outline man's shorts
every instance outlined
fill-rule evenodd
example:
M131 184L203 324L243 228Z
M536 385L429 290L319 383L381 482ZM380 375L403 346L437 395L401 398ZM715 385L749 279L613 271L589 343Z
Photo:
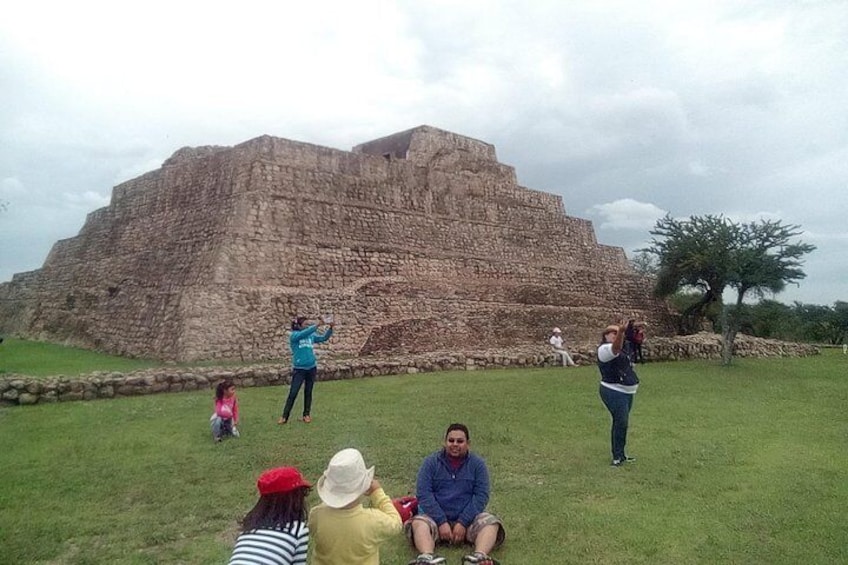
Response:
M499 547L503 542L505 538L505 531L501 520L496 516L486 512L482 512L476 516L474 520L466 531L466 541L473 545L480 531L486 526L496 524L498 528L496 543L495 547ZM405 524L404 532L411 543L413 538L412 527L413 522L418 521L424 522L428 525L431 536L436 544L440 542L438 531L438 526L433 519L424 514L417 514ZM450 523L452 528L454 523Z

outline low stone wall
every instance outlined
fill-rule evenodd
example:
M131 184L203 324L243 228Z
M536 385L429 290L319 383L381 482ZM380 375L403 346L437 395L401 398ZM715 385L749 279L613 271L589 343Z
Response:
M275 365L261 365L233 368L185 368L161 367L128 373L100 372L78 377L64 377L36 378L12 375L0 378L0 405L26 405L64 401L85 400L210 389L221 379L229 378L239 387L284 385L289 383L288 362ZM450 370L476 370L515 367L539 367L560 365L560 360L545 346L515 350L451 353L433 353L386 358L362 357L345 360L322 358L318 378L323 381ZM646 360L650 362L699 359L720 359L722 340L717 334L702 333L697 335L669 338L652 337L643 347ZM756 338L740 334L735 341L735 355L739 357L797 357L819 354L817 346ZM584 344L571 349L574 358L581 363L595 363L596 344Z

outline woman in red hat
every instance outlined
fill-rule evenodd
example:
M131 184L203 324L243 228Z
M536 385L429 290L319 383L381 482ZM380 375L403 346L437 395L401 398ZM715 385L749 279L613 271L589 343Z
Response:
M306 523L308 511L306 499L311 487L295 467L279 467L264 472L256 482L260 497L254 508L242 519L242 533L238 536L229 565L306 565L309 531Z

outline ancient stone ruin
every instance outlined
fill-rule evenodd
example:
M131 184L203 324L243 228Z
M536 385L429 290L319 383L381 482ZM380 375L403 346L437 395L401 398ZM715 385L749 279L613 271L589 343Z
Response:
M77 345L113 353L181 361L205 359L266 360L283 355L290 316L334 313L338 332L328 345L334 354L390 354L501 349L544 342L552 325L560 326L570 343L596 342L600 327L623 316L648 319L655 335L672 329L665 305L650 298L651 283L632 270L622 249L597 244L590 221L566 215L561 197L519 186L513 168L498 162L493 145L425 125L343 151L264 135L233 147L181 148L158 169L114 187L110 205L90 213L78 236L57 242L40 270L19 274L0 286L0 332Z

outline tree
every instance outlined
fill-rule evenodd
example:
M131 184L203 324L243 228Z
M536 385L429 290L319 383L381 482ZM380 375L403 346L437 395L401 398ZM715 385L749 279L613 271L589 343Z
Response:
M659 266L654 291L656 297L665 298L680 290L694 291L699 297L682 311L678 330L684 334L692 333L701 327L704 316L711 306L721 302L722 294L728 283L729 273L727 267L731 259L731 250L735 248L739 239L738 226L720 216L694 216L686 220L677 220L668 215L657 221L654 229L650 232L653 237L648 248L638 250L656 257Z
M659 271L654 293L660 297L665 297L681 289L694 289L702 292L701 300L689 308L690 322L701 319L711 304L721 303L725 288L735 289L738 296L733 307L722 306L721 325L724 341L722 357L725 364L730 364L732 357L732 349L736 334L747 312L743 301L747 295L762 296L782 291L788 283L794 283L806 277L802 270L803 256L815 249L813 245L791 241L801 233L799 225L784 225L779 221L765 220L740 224L721 216L693 216L686 220L679 220L666 216L658 221L651 233L654 237L648 248L641 250L656 256L659 263Z
M630 259L630 263L634 270L642 275L655 276L657 275L659 268L656 257L644 251L639 251Z
M798 334L802 340L818 343L826 343L836 345L844 342L847 319L842 318L848 313L844 308L848 305L844 302L836 302L834 309L827 306L795 302L793 308L795 315L799 322L798 327Z
M747 333L759 337L789 340L799 340L800 333L796 330L800 324L793 308L783 303L769 299L765 299L750 308L750 320L748 326L741 328Z
M775 294L782 291L788 283L796 283L807 276L802 270L803 256L815 250L815 245L791 241L802 233L798 225L782 225L780 221L770 220L762 220L740 225L740 238L737 248L733 250L729 285L737 291L737 298L735 308L724 308L722 326L724 341L722 356L724 364L729 364L732 357L732 347L736 334L746 312L743 302L748 293L762 298L769 294Z

